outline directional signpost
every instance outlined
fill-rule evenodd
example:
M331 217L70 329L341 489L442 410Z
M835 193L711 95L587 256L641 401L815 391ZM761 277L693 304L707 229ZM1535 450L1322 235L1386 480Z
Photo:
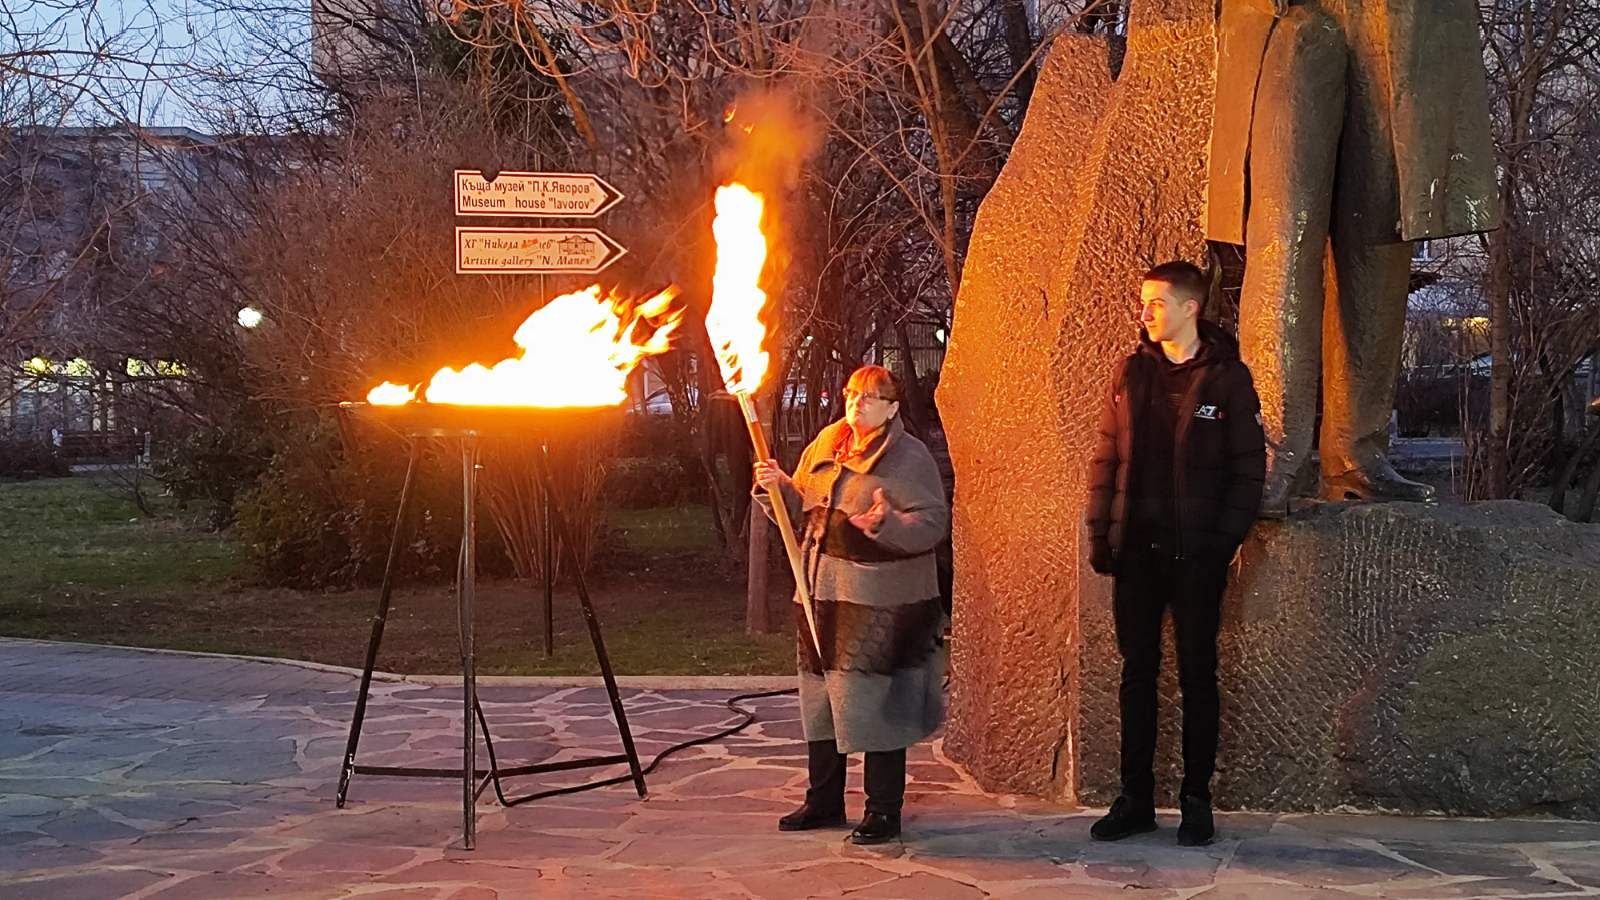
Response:
M510 228L457 226L456 231L456 273L461 274L593 274L605 269L628 251L597 228ZM459 216L592 219L613 208L625 195L593 173L501 172L491 179L479 169L454 170L455 213Z
M455 211L457 215L486 216L587 218L597 217L617 204L625 196L598 175L584 173L501 172L491 182L478 170L455 170Z
M625 254L626 249L598 229L456 227L456 273L461 274L498 273L516 274L598 273Z

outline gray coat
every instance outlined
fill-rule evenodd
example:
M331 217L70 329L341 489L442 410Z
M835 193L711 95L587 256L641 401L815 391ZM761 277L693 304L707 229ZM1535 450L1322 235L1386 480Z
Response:
M785 497L798 530L803 524L802 553L817 614L823 653L819 660L796 596L797 643L802 724L807 741L835 740L843 753L902 749L929 735L942 724L944 711L942 685L948 657L942 638L945 618L938 587L934 549L949 531L949 509L935 462L925 445L893 418L863 455L836 460L833 449L847 425L843 420L827 427L804 451ZM891 509L881 529L869 535L847 521L849 516L869 510L876 490L883 489ZM770 498L759 492L757 498L771 515Z

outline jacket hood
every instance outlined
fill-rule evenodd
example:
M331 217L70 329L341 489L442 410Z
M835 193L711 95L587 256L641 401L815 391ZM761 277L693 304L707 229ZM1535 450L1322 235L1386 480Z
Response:
M1202 318L1197 323L1200 340L1200 348L1195 358L1185 365L1206 365L1238 359L1240 355L1238 341L1222 327L1211 321ZM1137 352L1150 355L1156 359L1165 359L1164 353L1159 343L1152 341L1141 326L1139 333L1139 344Z

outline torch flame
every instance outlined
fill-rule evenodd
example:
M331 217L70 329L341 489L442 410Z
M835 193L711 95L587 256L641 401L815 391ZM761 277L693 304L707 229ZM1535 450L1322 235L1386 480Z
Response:
M672 286L642 303L631 303L613 293L603 296L598 284L581 291L559 296L527 317L513 336L522 353L487 367L474 362L460 371L447 367L435 373L422 394L432 404L545 407L595 407L620 405L627 400L627 377L645 357L664 353L682 318L682 309L674 305L678 289ZM412 401L416 394L411 388L385 382L369 392L368 403L394 405Z
M714 199L716 214L712 225L717 252L713 281L713 297L705 324L727 389L736 394L752 394L766 377L770 355L761 348L767 333L761 319L769 297L758 284L769 250L760 227L765 205L763 196L736 182L718 188Z

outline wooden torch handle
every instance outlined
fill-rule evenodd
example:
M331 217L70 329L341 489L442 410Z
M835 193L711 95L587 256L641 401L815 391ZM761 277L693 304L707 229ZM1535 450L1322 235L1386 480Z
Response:
M823 658L813 601L806 581L803 559L781 487L770 495L774 516L780 532L795 580L797 593L800 598L819 661ZM740 393L735 395L738 399L754 449L757 461L771 458L770 450L752 398L748 394Z

